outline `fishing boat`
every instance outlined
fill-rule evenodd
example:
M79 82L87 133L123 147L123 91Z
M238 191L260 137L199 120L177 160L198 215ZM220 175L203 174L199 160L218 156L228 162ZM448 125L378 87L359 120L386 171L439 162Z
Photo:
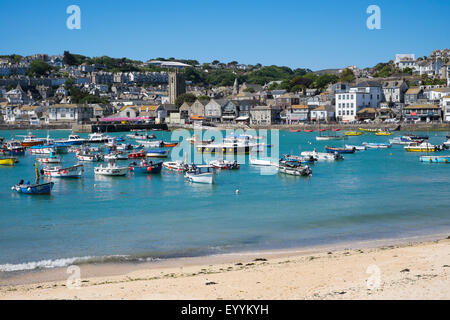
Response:
M47 177L64 178L80 178L82 175L84 171L83 165L79 164L78 164L64 168L60 166L48 167L42 169L43 175Z
M302 131L306 132L311 133L309 132L314 132L314 130L312 129L305 129Z
M188 139L187 140L188 142L193 145L205 145L213 143L215 139L213 138L209 140L202 140L196 135L195 135Z
M107 164L107 165L104 166L102 165L94 168L94 172L96 175L113 176L125 176L129 170L129 168L127 167L119 167L117 166L115 161L113 160L109 160Z
M422 155L424 156L420 156L420 161L423 162L442 163L450 163L450 156L438 156Z
M89 140L81 138L79 135L74 134L70 134L68 138L69 139L64 139L58 140L55 142L64 143L70 145L82 145L84 144Z
M130 163L129 168L129 170L135 173L156 174L162 173L161 172L163 163L162 162L154 163L151 161L141 160L139 163L135 162Z
M177 146L178 144L178 142L164 142L163 140L161 147L166 148L172 148Z
M142 158L146 157L146 153L143 149L138 151L137 150L133 150L133 152L128 154L128 159L131 159Z
M14 166L15 164L18 160L15 158L0 158L0 165L3 166Z
M325 150L329 153L336 153L334 152L341 153L348 153L348 154L356 152L354 148L339 147L335 147L325 146Z
M42 145L45 143L45 139L40 138L36 138L36 136L32 134L30 133L32 132L27 132L29 133L25 136L23 136L24 138L20 145L23 147L30 147L35 146Z
M55 153L49 153L51 154L47 157L44 157L36 158L36 161L40 163L61 163L61 159L54 154Z
M212 144L202 145L196 147L197 152L215 154L213 153L230 154L248 154L255 147L262 146L262 144L255 142L253 142L254 138L249 135L242 135L240 136L233 136L224 138L223 143Z
M136 132L132 134L127 134L126 137L131 139L140 140L151 140L156 139L156 136L153 134L148 135L147 133L139 134L141 133Z
M104 159L107 160L128 160L129 158L129 154L125 152L115 151L117 152L112 152L106 155L104 155Z
M95 162L99 162L104 160L104 158L102 155L98 154L89 153L89 152L83 150L76 153L76 158L80 161Z
M319 129L316 131L320 132L324 132L328 130L326 129Z
M362 132L354 131L348 131L343 133L345 134L343 135L350 136L359 136L363 134Z
M336 152L334 153L328 153L318 152L315 150L313 151L305 151L301 152L301 155L304 156L311 156L318 161L328 161L343 160L344 158L341 154Z
M404 147L404 149L408 152L434 152L439 151L439 148L437 146L433 145L432 145L428 142L416 143L418 142L413 142Z
M169 151L168 150L160 149L149 149L148 151L147 149L146 157L163 158L167 158L169 153Z
M161 140L136 140L136 142L138 142L142 145L148 148L159 148L163 147L164 142Z
M413 140L419 140L423 141L424 140L428 140L429 138L428 136L422 135L408 134L402 135L405 137L409 137Z
M169 162L165 162L163 163L163 167L169 170L174 171L181 172L188 171L191 167L191 165L181 161L171 161Z
M36 145L34 146L29 148L29 152L33 155L46 154L56 153L56 149L54 146L50 145Z
M272 160L268 159L262 159L254 158L250 156L249 158L249 162L251 165L260 166L278 166L278 162L273 162Z
M303 130L301 129L294 129L290 128L289 131L290 132L300 132Z
M90 143L104 143L108 142L108 141L110 137L102 133L96 133L89 134L87 142Z
M357 151L364 151L366 150L366 146L362 145L363 146L355 145L347 145L346 143L345 147L351 149L349 148L353 148Z
M240 166L237 162L236 160L232 161L222 159L220 160L211 160L209 164L217 169L231 170L235 170L240 168Z
M25 147L22 147L20 142L16 141L12 140L14 141L8 141L1 146L0 152L1 154L11 156L21 156L25 155Z
M190 182L196 183L213 184L215 183L215 178L216 172L214 167L209 165L201 165L197 166L193 165L192 168L185 173L185 179Z
M303 156L291 155L285 154L282 159L288 161L296 161L302 164L313 164L318 160L312 156Z
M392 132L384 131L379 131L375 133L375 135L380 136L389 136L393 133Z
M324 135L320 134L319 136L316 136L316 140L318 141L333 140L340 140L347 139L348 137L344 135L338 135L337 136L336 131L334 131L335 132L334 134L330 134Z
M40 176L37 163L35 164L36 180L35 184L31 184L29 181L25 182L22 180L17 184L11 187L12 190L17 192L20 193L37 195L46 194L50 194L52 189L54 185L54 182L40 183L39 184Z
M450 147L450 138L442 144L445 145L443 146Z
M278 167L279 173L298 176L312 176L312 170L307 166L303 167L300 162L296 161L280 160Z
M371 143L363 142L362 145L369 149L386 149L391 147L391 144L389 143Z
M417 140L413 139L409 136L399 136L397 137L392 138L394 139L389 139L390 144L403 145L407 145L413 142L423 142L423 140Z

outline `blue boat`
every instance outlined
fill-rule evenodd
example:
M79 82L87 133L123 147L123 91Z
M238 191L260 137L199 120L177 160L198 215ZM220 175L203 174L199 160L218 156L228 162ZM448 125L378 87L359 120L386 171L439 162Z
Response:
M153 163L152 161L148 161L142 160L141 162L137 163L138 162L133 162L129 165L129 169L135 173L150 174L157 174L161 173L162 167L163 162Z
M346 153L350 154L351 153L355 153L355 148L345 148L333 147L325 146L326 151L329 153Z
M20 193L29 194L50 194L54 184L53 182L49 182L40 184L31 184L28 182L26 183L21 183L17 184L12 187L12 190Z
M37 162L35 165L36 183L32 185L29 181L25 182L22 180L17 184L11 187L12 190L17 192L20 193L37 195L50 194L52 189L54 185L54 182L39 183L40 176Z
M423 155L425 156L420 156L420 161L422 162L441 163L450 163L450 155L448 156L439 156L427 155Z

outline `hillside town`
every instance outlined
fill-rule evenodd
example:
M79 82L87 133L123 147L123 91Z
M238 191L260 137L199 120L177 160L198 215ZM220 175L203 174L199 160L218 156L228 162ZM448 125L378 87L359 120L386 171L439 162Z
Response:
M297 125L305 123L385 123L450 122L450 49L432 51L429 56L416 58L415 54L397 54L388 63L381 63L372 68L359 69L355 66L317 71L302 69L291 70L285 67L245 65L234 62L226 64L217 61L201 64L194 60L156 59L144 62L121 59L118 67L100 63L92 63L84 57L82 63L75 61L78 57L67 52L62 55L37 54L25 57L14 55L0 57L0 124L4 126L40 127L48 125L61 125L69 127L75 124L106 123L133 123L166 124L170 126L187 126L198 123L214 126L241 125L246 126ZM281 70L286 71L286 75L275 74Z

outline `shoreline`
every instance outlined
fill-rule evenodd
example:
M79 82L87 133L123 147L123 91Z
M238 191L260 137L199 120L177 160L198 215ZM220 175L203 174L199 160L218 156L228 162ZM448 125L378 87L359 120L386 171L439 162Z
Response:
M447 234L441 234L397 239L381 239L302 248L242 252L196 257L170 259L152 262L136 263L81 264L81 289L68 290L65 284L68 277L67 268L57 268L31 271L10 277L0 279L0 299L54 299L58 298L71 299L115 299L119 298L128 299L237 299L233 295L221 297L219 292L211 293L204 283L210 282L223 283L223 281L237 283L249 277L258 277L262 276L261 280L281 272L280 266L291 268L294 273L300 268L307 274L318 276L310 285L320 285L325 291L328 285L314 264L319 263L320 269L328 266L330 270L321 270L326 273L341 272L337 270L344 266L348 272L357 272L360 277L368 277L366 270L367 266L360 270L363 263L357 259L386 263L382 256L386 254L397 257L391 262L401 262L406 266L402 269L414 270L416 262L419 258L430 258L435 263L432 258L438 256L443 265L450 265L449 252L450 240ZM177 290L185 286L187 282L194 281L201 279L199 287L189 292L192 296L177 296ZM349 296L337 296L328 292L326 295L310 296L304 295L297 296L284 295L281 299L314 298L349 298ZM143 296L129 293L156 285L163 293ZM264 292L259 296L254 294L238 297L244 299L274 299L281 298ZM401 251L417 251L417 256L403 262ZM433 276L433 281L442 276L446 279L450 279L450 268L441 266L445 274ZM282 292L283 284L278 284L276 276L270 284ZM174 291L163 289L171 282L176 282ZM286 284L302 280L295 277L286 280ZM450 299L450 287L444 292L445 298ZM361 298L360 294L367 294L367 289L357 293L356 297ZM290 278L289 273L282 272L279 276ZM434 257L432 251L440 252ZM205 289L209 293L202 293ZM356 259L347 259L352 256ZM339 276L334 280L340 280ZM334 283L330 283L330 289Z

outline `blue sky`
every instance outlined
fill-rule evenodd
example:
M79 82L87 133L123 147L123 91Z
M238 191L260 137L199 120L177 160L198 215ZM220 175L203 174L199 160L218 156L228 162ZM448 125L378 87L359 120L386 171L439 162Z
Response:
M450 47L450 0L402 0L390 1L370 0L320 0L312 1L294 0L260 1L246 0L174 0L170 1L136 0L121 1L113 0L29 0L25 1L9 0L0 0L0 54L17 53L23 55L38 53L60 54L65 50L90 56L105 55L143 60L156 57L188 58L206 62L217 59L223 62L237 61L244 63L270 65L284 65L295 68L306 67L314 70L355 65L362 67L372 66L381 61L391 60L396 53L414 53L418 56L428 55L433 49ZM73 3L81 8L81 30L70 30L66 28L67 13L66 8ZM367 15L366 8L372 4L378 5L381 10L381 30L369 30L366 26Z

